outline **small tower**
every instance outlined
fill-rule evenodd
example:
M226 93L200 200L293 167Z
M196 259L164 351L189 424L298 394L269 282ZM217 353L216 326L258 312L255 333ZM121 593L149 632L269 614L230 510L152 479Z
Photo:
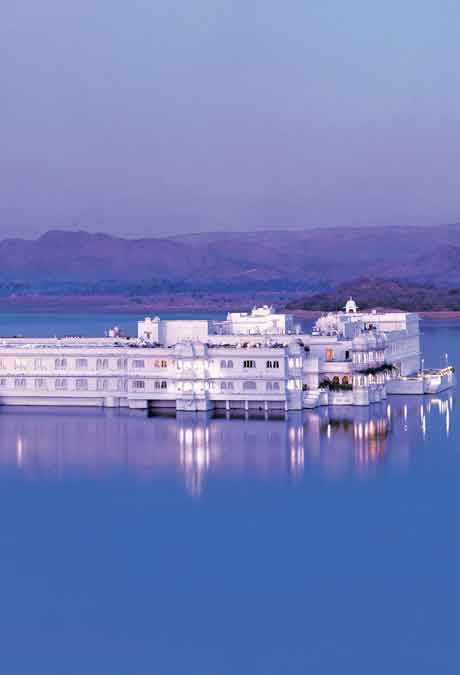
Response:
M347 314L350 313L357 313L358 309L356 302L355 302L351 296L350 296L349 300L346 303L345 307L345 311Z

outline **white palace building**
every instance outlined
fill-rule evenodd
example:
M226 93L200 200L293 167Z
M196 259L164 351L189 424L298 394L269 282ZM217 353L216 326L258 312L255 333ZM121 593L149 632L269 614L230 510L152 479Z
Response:
M328 314L318 319L311 334L302 332L289 314L278 314L270 307L254 308L251 313L229 313L225 321L144 319L138 322L138 336L130 338L120 336L117 330L109 331L109 337L93 338L70 337L43 339L17 338L0 338L0 405L57 405L127 407L135 409L172 409L184 411L220 410L229 412L264 413L312 408L323 405L366 405L383 400L389 394L411 394L436 393L453 385L455 377L453 369L447 366L440 370L422 370L419 319L416 314L399 312L384 313L360 312L351 298L343 311Z

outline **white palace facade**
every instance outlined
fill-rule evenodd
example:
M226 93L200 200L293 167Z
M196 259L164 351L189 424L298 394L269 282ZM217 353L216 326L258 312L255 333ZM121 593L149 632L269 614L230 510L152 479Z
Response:
M436 371L422 369L419 322L417 314L399 312L383 313L360 312L351 298L344 311L325 315L317 321L311 334L302 332L289 314L278 314L270 307L255 308L251 313L230 313L225 321L144 319L138 323L138 336L130 338L120 336L115 330L110 337L96 338L67 337L46 339L0 338L0 405L60 405L122 407L137 409L171 409L185 411L219 410L264 413L311 408L323 405L366 405L383 400L389 394L435 393L454 385L454 372L449 367Z

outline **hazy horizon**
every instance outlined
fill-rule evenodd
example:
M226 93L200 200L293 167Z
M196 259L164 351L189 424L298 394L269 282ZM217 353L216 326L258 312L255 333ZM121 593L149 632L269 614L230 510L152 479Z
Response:
M43 229L43 231L28 235L0 236L0 241L8 239L21 239L31 241L37 240L46 235L54 232L79 233L117 237L124 239L139 239L158 238L163 239L207 235L237 234L263 232L295 232L332 229L346 229L350 230L357 229L367 229L375 227L383 227L395 229L402 229L408 227L428 229L434 226L443 227L460 227L460 222L454 222L450 223L439 223L428 225L421 225L416 223L412 223L405 225L382 225L380 226L371 224L353 225L332 225L297 227L290 226L286 227L260 227L235 229L209 229L198 231L182 231L171 233L154 232L144 235L138 235L134 233L112 232L109 227L106 231L97 227L92 228L73 226L65 226Z
M52 0L33 4L19 0L4 7L0 32L3 57L0 62L4 101L1 112L0 203L0 236L33 238L50 229L81 229L134 237L226 230L295 229L319 226L424 225L455 222L460 219L459 169L460 99L457 64L460 59L460 5L448 1L442 4L412 0L375 5L359 0L294 1L285 7L275 3L209 0L186 4L157 3L135 0L128 5L85 0L73 5Z

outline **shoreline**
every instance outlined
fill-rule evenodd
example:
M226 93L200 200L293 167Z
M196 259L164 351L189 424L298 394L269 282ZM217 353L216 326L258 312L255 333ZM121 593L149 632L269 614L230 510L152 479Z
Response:
M111 314L154 315L163 312L186 313L225 313L229 311L250 311L252 307L267 304L274 305L277 311L292 314L296 319L313 320L325 315L326 311L296 309L287 311L284 306L294 298L292 292L255 292L251 293L181 294L165 294L152 297L138 296L134 297L109 295L103 296L45 296L41 295L29 296L0 297L0 313L16 313L39 314L58 313ZM460 311L445 310L433 311L425 311L409 310L418 314L421 319L434 321L451 320L460 320ZM402 311L394 308L379 307L378 311Z

